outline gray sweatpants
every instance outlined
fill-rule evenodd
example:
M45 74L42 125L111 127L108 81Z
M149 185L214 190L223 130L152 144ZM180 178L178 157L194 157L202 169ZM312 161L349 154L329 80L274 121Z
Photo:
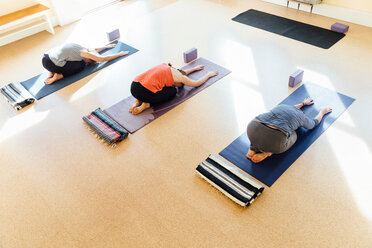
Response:
M288 135L279 130L271 128L262 123L258 119L254 119L247 125L247 131L248 137L250 141L250 149L256 152L270 152L275 154L282 153L286 151L294 144L297 139L297 135L295 131Z

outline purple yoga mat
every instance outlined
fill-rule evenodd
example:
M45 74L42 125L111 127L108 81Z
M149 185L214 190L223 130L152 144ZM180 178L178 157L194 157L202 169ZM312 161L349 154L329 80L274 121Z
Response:
M200 65L205 65L203 70L194 72L188 75L189 78L196 80L200 78L210 71L215 69L219 74L216 76L211 78L201 86L197 87L190 87L186 86L179 88L176 97L170 101L152 107L144 111L138 115L132 115L129 111L130 106L134 103L134 98L131 96L123 100L104 110L104 112L129 132L132 133L136 131L152 121L153 120L159 117L194 95L230 73L231 71L208 60L203 58L200 58L181 68L184 70Z

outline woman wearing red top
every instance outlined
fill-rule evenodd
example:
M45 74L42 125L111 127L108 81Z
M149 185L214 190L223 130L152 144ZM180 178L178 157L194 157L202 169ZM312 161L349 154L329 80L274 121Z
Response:
M195 71L201 70L205 67L201 65L184 71L173 68L170 64L161 64L154 67L136 77L131 85L131 92L135 100L134 104L130 107L129 112L135 115L140 113L151 106L157 104L168 101L175 97L177 92L176 87L181 87L185 85L193 87L197 87L206 82L209 78L217 75L218 71L210 71L200 79L195 81L188 78L187 75Z

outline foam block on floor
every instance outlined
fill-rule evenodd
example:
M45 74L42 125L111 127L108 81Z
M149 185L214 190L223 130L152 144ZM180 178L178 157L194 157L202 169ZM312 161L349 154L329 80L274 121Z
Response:
M348 25L336 22L337 23L335 23L331 26L331 30L341 33L344 33L348 31L349 27Z
M114 30L107 32L106 31L107 37L109 42L113 41L119 38L120 38L120 33L119 29L114 29Z
M303 77L304 71L299 69L300 70L298 70L291 75L290 74L289 81L289 86L292 87L293 87L299 83L303 80Z
M197 58L197 49L195 48L191 48L193 49L190 49L187 51L183 53L184 58L184 62L187 63Z

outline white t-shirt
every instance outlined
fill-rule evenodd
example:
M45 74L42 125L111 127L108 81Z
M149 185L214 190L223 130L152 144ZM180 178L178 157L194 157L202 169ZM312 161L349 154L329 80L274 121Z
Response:
M85 48L80 45L73 43L68 43L52 49L47 52L48 55L51 60L56 66L63 67L66 63L68 61L81 61L84 59L80 54L81 50L82 51L87 49Z

